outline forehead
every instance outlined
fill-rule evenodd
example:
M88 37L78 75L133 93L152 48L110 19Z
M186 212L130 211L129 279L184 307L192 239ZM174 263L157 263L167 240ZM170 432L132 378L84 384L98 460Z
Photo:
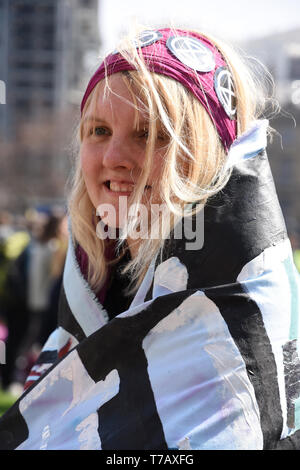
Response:
M136 119L140 119L142 117L146 118L148 114L147 109L136 88L130 82L128 78L124 77L121 73L117 73L108 77L106 80L102 80L97 86L92 94L90 102L86 111L86 117L94 116L97 117L103 117L103 115L116 119L119 118L132 116Z
M125 81L124 77L121 73L117 73L110 76L100 82L98 90L98 101L102 104L106 104L106 102L114 99L122 101L125 100L131 102L134 94L133 91Z

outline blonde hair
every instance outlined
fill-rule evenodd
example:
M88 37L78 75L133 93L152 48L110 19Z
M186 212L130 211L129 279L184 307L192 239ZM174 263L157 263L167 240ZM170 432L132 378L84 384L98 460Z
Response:
M169 212L171 223L168 232L162 233L159 239L150 238L140 241L137 256L132 259L123 270L123 274L129 273L131 281L126 294L132 294L139 286L151 262L162 249L169 233L181 217L179 209L186 203L200 203L192 213L200 209L207 199L222 189L226 184L230 176L230 169L225 169L226 153L211 118L196 97L192 94L180 83L165 76L149 72L130 35L123 40L119 47L119 51L127 61L133 65L134 71L122 72L122 77L131 94L137 110L142 107L146 107L149 117L149 136L146 148L145 166L130 201L138 207L150 170L151 160L159 128L163 128L169 139L162 165L162 178L157 184L162 201ZM105 258L105 242L96 235L96 214L87 192L78 157L69 200L69 212L71 219L73 240L78 243L87 253L89 262L88 271L88 280L93 290L98 291L105 282L107 275L108 262ZM265 93L261 86L261 77L256 78L239 55L232 48L209 36L204 35L216 45L225 58L233 77L237 102L237 136L241 135L248 127L251 122L261 116L264 111L266 102ZM96 105L99 93L99 82L87 100L82 114L82 120L88 108ZM133 221L128 228L127 235L135 226ZM118 248L123 247L123 240L118 240ZM111 92L109 85L106 79L106 91ZM119 258L115 257L112 263L116 263Z

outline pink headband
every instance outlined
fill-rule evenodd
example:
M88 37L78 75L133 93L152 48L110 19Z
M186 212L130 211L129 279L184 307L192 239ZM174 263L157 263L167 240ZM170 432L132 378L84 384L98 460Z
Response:
M182 30L174 30L166 28L154 31L145 31L139 36L136 46L141 48L142 55L149 71L165 75L174 79L181 83L197 97L207 111L216 127L217 131L225 149L228 151L232 143L236 138L236 114L235 97L232 76L223 57L218 50L216 46L207 39L195 33ZM90 80L82 100L81 107L82 112L87 99L97 83L105 77L121 71L135 70L134 65L127 62L122 55L117 52L107 56Z

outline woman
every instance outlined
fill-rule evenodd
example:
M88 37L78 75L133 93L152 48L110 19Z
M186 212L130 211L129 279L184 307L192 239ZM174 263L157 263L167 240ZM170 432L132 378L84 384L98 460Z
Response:
M258 119L264 104L255 81L239 58L223 45L197 32L165 28L143 32L135 38L123 41L118 50L106 57L89 82L81 105L80 150L69 203L70 237L60 304L58 328L50 337L27 382L25 393L0 421L0 439L4 449L260 449L299 448L299 425L300 367L297 350L298 333L299 291L289 243L265 152L268 121Z

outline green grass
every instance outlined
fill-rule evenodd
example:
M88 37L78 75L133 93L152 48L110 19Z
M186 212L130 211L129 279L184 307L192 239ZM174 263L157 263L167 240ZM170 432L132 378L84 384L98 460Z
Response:
M0 416L8 409L12 406L17 399L17 398L9 393L4 391L0 389Z

